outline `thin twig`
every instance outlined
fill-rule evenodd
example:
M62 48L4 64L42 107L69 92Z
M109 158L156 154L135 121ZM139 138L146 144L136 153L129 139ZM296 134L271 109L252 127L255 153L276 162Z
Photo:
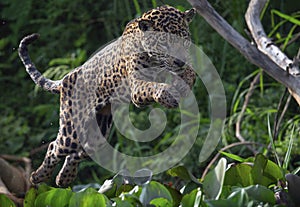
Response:
M236 125L236 129L235 134L237 138L238 139L242 142L245 142L245 140L243 136L242 136L240 131L241 127L241 124L244 113L248 105L251 95L253 94L254 88L258 81L260 77L260 73L258 73L254 78L250 85L249 89L245 97L245 100L242 107L241 111L238 116L237 119ZM253 153L255 153L254 150ZM252 148L251 151L253 150Z
M287 90L285 90L281 97L277 108L277 112L275 118L273 132L274 137L273 138L275 141L278 137L280 124L281 123L285 113L286 113L287 110L290 102L291 101L291 97L290 93L284 105L281 114L280 112L281 106L282 108L284 98L287 93Z

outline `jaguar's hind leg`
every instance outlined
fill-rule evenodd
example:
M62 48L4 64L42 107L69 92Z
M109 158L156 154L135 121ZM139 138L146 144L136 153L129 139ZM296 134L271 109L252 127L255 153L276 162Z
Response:
M57 148L58 148L56 141L56 139L49 144L47 152L43 162L40 166L36 171L32 172L30 179L31 183L36 184L37 184L50 178L54 169L56 165L60 160L61 159L59 155ZM59 138L58 136L57 140Z
M62 168L56 178L56 185L62 187L67 186L76 178L77 174L78 166L79 162L87 157L86 153L82 150L78 151L80 152L69 154L71 155L66 156L65 161Z

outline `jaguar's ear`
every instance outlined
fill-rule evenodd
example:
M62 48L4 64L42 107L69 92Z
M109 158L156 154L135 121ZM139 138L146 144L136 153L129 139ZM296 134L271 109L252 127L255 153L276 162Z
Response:
M152 30L153 26L153 23L149 20L145 20L141 19L138 23L139 29L144 32L147 31L148 31Z
M192 9L185 11L184 14L185 16L184 17L185 21L189 24L192 20L196 13L196 11L193 7Z

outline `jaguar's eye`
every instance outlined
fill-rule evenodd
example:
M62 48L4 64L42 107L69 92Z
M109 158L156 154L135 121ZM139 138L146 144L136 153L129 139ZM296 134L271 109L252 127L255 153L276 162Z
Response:
M184 62L179 59L175 59L174 62L177 66L182 67L185 65L185 62Z

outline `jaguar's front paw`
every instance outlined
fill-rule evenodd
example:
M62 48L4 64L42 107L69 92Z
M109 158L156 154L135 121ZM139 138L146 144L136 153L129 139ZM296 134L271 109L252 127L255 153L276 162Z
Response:
M160 87L157 91L155 99L156 101L157 102L164 106L168 108L173 108L178 107L180 99L180 94L176 89L175 87L167 85L164 86L166 87Z
M51 175L47 173L38 173L38 171L33 171L35 172L32 172L30 177L30 181L32 184L36 184L41 183L41 182L46 180L50 178Z

